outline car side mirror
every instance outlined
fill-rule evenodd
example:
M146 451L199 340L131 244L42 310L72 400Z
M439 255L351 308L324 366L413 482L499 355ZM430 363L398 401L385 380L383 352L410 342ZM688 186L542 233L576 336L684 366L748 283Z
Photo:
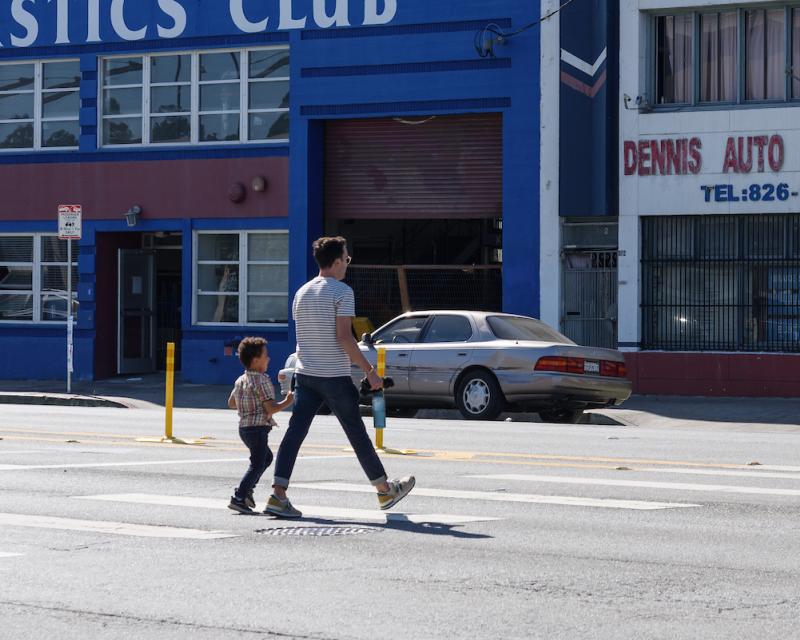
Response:
M364 333L362 336L362 342L363 342L368 345L372 345L374 343L372 335L369 333Z

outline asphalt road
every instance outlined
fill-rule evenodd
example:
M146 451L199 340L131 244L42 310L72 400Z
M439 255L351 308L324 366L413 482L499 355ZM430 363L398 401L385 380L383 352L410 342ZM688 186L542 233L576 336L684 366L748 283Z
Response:
M211 436L202 447L140 443L136 437L160 435L162 413L146 410L3 406L0 414L0 638L154 638L318 638L344 640L399 638L563 639L796 638L800 632L800 434L767 430L649 429L642 427L390 419L386 446L417 450L416 456L383 456L390 475L415 474L418 488L386 520L335 420L324 416L316 421L296 468L291 496L309 517L297 522L235 515L224 507L246 464L232 411L178 410L174 433L185 438ZM256 494L261 507L266 498L270 469ZM283 429L271 437L276 450Z

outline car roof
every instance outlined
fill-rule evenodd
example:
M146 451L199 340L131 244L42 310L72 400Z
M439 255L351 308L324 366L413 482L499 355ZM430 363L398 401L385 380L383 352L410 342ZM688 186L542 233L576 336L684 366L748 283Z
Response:
M477 319L484 319L488 317L498 316L503 317L539 320L530 316L525 316L517 314L512 314L500 312L484 311L458 310L448 310L436 309L434 310L421 310L408 312L397 317L410 317L430 315L436 314L437 315L445 314L450 315L459 315L470 316Z

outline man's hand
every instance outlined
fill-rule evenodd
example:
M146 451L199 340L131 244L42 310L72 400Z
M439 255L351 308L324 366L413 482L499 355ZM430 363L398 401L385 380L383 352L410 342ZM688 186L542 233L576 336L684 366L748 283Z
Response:
M284 399L284 402L287 406L291 405L294 401L294 393L291 391L286 394L286 395Z
M383 386L383 380L379 377L374 368L366 375L367 379L370 384L372 390L375 391L380 390Z

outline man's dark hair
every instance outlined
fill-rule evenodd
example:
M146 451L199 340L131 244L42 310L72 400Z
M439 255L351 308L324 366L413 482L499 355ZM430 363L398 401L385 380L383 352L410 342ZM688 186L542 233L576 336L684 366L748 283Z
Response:
M313 242L312 247L314 257L320 269L325 269L331 267L334 262L343 256L346 248L346 239L340 236L335 237L322 237Z
M267 347L267 342L264 338L258 337L246 337L239 343L238 352L238 356L243 366L247 369L249 369L251 364L254 359L262 355L263 351Z

